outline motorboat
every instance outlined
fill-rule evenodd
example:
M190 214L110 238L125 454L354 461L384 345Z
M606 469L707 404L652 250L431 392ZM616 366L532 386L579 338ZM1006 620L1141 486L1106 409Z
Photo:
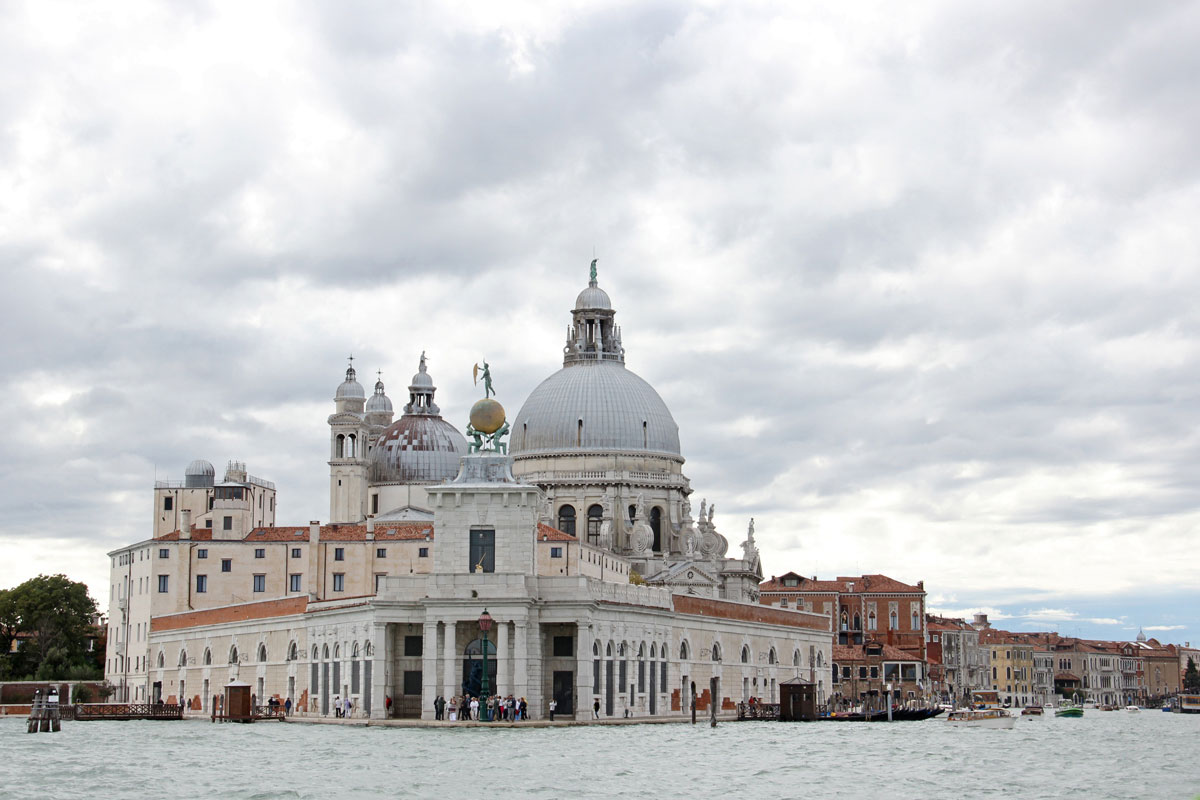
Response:
M1071 705L1065 704L1059 706L1055 712L1055 717L1068 717L1075 718L1084 716L1084 707L1077 705Z
M1128 705L1123 709L1128 712L1135 713L1140 712L1141 709L1136 705Z
M1011 729L1016 724L1016 718L1001 708L986 708L982 709L961 709L949 712L946 718L947 722L953 726L960 727L997 728Z
M1035 716L1039 717L1044 715L1044 710L1042 706L1036 705L1029 705L1022 709L1021 716L1033 717Z

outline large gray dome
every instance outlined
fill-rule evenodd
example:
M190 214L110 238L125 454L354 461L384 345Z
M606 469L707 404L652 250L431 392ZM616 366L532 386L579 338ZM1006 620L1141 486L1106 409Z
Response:
M619 363L597 360L572 363L550 376L533 391L520 410L512 427L510 450L513 456L586 451L646 451L680 456L678 427L662 399L648 383Z

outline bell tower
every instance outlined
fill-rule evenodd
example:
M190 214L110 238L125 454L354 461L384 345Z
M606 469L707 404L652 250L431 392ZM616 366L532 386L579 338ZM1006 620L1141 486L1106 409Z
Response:
M330 471L330 522L357 523L366 517L366 508L369 431L365 411L366 397L362 386L357 382L352 357L343 382L337 389L334 397L335 411L328 419L331 432Z

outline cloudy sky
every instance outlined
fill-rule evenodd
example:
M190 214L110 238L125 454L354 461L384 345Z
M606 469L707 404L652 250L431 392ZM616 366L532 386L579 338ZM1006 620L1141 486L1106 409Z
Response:
M0 305L4 360L0 409L13 428L1 439L0 586L62 570L107 600L107 550L150 535L152 481L179 478L190 459L247 460L251 472L278 483L282 524L328 518L327 415L350 352L368 388L377 369L397 399L425 349L445 416L461 426L472 401L471 364L486 356L511 417L536 384L559 366L569 309L595 252L623 328L628 366L655 385L677 419L695 497L716 502L718 527L736 544L752 515L769 575L791 570L822 577L879 572L927 586L931 608L955 614L984 610L1006 627L1118 639L1145 631L1166 641L1200 640L1200 434L1200 268L1200 3L881 3L141 3L71 4L0 2Z

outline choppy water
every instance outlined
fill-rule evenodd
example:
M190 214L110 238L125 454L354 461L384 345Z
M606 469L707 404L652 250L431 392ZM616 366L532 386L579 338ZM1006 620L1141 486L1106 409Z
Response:
M419 797L670 798L886 798L890 800L973 797L1193 798L1200 796L1200 715L1089 711L1085 718L1020 720L1013 730L955 729L938 719L917 723L722 723L717 729L683 724L526 729L398 729L292 724L216 725L206 722L64 722L60 734L25 734L24 720L0 719L0 798L247 798Z

